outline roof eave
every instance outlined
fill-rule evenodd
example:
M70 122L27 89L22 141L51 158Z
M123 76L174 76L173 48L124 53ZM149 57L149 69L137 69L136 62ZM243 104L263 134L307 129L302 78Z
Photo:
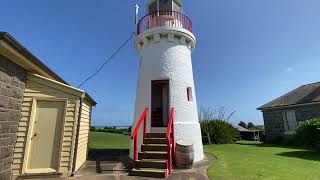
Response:
M96 106L97 104L97 102L87 93L85 93L85 98L91 103L92 103L93 106Z
M261 111L265 110L273 109L284 108L292 107L303 106L312 105L316 104L320 104L320 101L316 101L314 102L308 103L292 104L279 106L267 107L259 107L256 109Z

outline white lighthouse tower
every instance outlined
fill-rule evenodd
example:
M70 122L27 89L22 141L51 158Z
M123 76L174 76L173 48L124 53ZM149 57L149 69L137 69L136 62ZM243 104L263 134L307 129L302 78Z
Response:
M181 0L149 0L147 6L147 14L139 22L137 26L137 34L136 45L138 53L140 57L140 65L136 96L134 121L132 125L133 132L131 137L136 141L132 141L132 145L130 154L133 159L143 159L142 151L156 149L148 146L156 144L161 144L161 137L166 138L159 133L164 133L168 132L168 126L172 115L173 125L173 141L183 140L187 140L193 143L194 151L194 162L204 159L200 125L198 118L197 105L193 75L191 55L196 43L196 39L192 32L192 22L187 16L183 14L183 5ZM135 149L140 152L135 158ZM146 138L159 137L152 140ZM147 122L144 129L144 122Z

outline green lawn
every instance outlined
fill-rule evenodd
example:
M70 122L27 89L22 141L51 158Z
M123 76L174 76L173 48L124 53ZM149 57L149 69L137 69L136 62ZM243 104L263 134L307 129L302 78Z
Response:
M205 145L205 151L214 155L218 158L216 162L208 168L208 174L211 179L251 179L270 179L289 180L294 179L301 180L314 179L320 179L320 151L315 151L289 147L284 147L261 144L243 141L238 144L218 145Z
M109 149L129 149L130 140L130 136L102 132L90 132L89 148L92 149L96 150Z
M238 144L216 145L205 145L205 151L212 154L218 158L208 169L208 174L211 179L218 180L226 180L230 179L235 180L252 180L256 179L271 180L299 180L320 179L320 151L307 150L291 147L284 147L261 144L243 141ZM99 150L106 149L129 149L130 137L123 135L107 133L91 132L90 135L90 141L89 148Z

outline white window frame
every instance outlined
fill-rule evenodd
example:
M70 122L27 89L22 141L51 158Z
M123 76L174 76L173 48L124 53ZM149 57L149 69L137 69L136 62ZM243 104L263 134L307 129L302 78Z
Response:
M291 110L290 111L286 111L282 112L282 116L284 124L285 130L285 134L294 134L297 128L297 124L295 111Z

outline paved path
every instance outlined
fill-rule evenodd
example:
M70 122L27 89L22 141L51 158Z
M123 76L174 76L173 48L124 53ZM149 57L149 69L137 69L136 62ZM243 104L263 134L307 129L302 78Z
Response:
M111 151L91 152L89 156L89 160L79 169L75 176L67 179L76 180L157 180L160 178L149 178L129 176L128 173L131 168L130 161L127 150L109 150ZM206 159L194 165L193 169L183 170L178 169L174 169L171 175L166 179L173 180L208 180L206 172L209 165L214 161L214 157L210 154L206 154Z

